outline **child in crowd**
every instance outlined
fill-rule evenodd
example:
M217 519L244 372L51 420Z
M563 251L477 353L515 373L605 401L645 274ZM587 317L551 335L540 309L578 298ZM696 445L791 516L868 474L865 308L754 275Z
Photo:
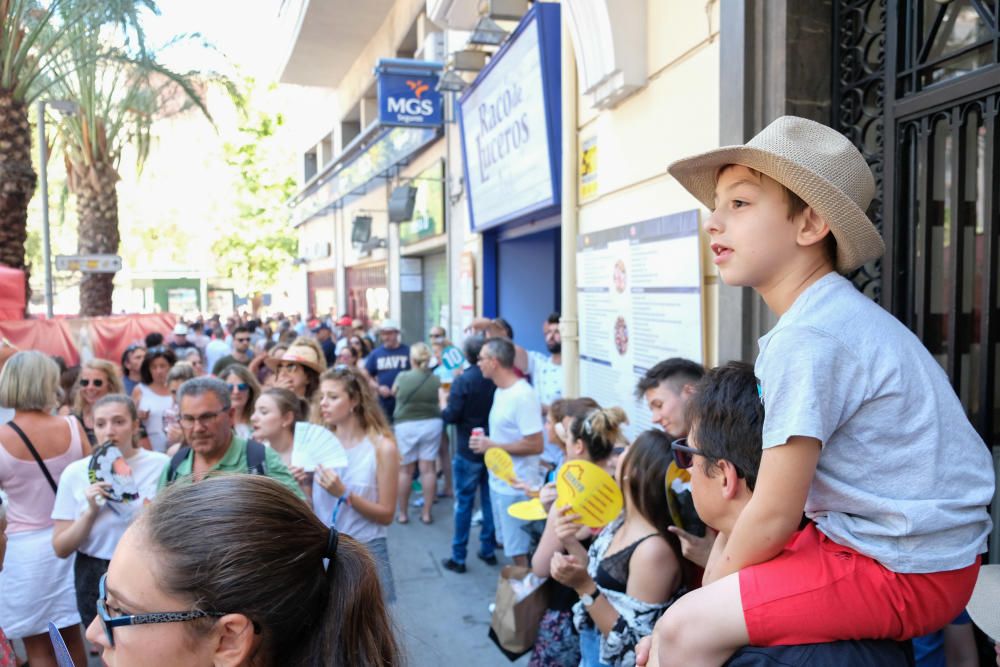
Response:
M704 578L705 586L680 600L657 624L655 637L660 665L720 665L741 645L770 646L859 638L906 639L945 626L968 602L992 524L986 511L995 485L989 452L969 422L944 372L917 337L842 276L883 254L883 240L865 213L874 193L874 178L861 153L840 133L806 119L781 117L746 145L724 148L673 163L669 172L713 212L704 223L719 272L727 284L753 287L780 320L761 340L756 372L767 413L763 425L763 451L755 493L723 540L718 541ZM799 531L803 510L811 523Z

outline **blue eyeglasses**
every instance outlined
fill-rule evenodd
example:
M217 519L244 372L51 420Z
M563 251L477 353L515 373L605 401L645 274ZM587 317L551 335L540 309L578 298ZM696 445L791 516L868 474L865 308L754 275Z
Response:
M96 603L98 616L101 620L107 640L111 647L115 646L113 632L114 628L122 626L161 623L184 622L207 617L221 617L227 614L220 612L211 612L200 610L195 610L180 612L158 612L130 615L111 616L106 605L106 582L107 574L105 573L99 581L99 596Z

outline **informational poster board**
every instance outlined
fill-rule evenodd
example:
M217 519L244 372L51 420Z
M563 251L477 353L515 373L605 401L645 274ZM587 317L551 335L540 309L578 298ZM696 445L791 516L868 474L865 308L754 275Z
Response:
M626 430L630 439L651 426L650 415L644 401L635 399L636 382L658 361L681 356L704 364L701 255L698 242L699 212L693 210L578 236L577 280L580 339L580 376L581 396L590 396L603 406L622 406L629 415L630 423Z

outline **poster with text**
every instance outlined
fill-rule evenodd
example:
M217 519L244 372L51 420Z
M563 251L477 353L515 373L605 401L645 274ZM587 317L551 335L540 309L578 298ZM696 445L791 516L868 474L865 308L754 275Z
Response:
M591 397L603 406L622 406L628 414L630 423L626 430L630 440L651 426L650 415L644 401L635 397L636 382L658 361L681 356L704 364L703 339L702 278L698 234L700 213L694 210L578 236L577 279L580 343L580 377L581 395Z

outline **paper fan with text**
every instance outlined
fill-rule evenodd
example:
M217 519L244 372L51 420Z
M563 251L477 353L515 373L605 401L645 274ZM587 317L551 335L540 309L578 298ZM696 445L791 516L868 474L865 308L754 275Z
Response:
M139 490L131 469L121 452L113 443L108 442L94 449L88 467L88 475L90 483L105 482L110 484L108 499L112 501L128 503L140 499Z
M348 459L346 451L337 437L329 430L323 426L304 422L296 422L294 433L294 444L292 454L292 466L300 467L307 472L315 471L317 465L321 465L327 469L340 468L348 466Z

